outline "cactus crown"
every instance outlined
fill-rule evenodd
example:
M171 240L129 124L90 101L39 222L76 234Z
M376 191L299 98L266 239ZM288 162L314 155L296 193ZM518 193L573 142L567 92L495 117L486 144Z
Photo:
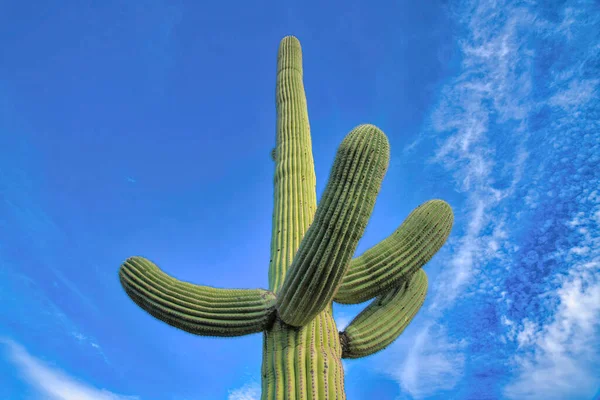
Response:
M276 104L277 115L276 146L270 154L275 164L273 220L269 271L269 289L220 289L179 281L162 272L154 263L143 257L129 257L118 270L121 284L131 299L151 315L177 328L197 335L238 336L264 331L263 399L301 399L332 395L344 398L340 358L359 358L378 352L394 341L415 316L423 303L428 285L427 277L422 268L444 244L452 228L453 214L449 205L441 200L431 200L417 207L391 236L353 259L359 239L365 231L390 160L390 147L386 135L373 124L357 125L343 140L337 152L324 193L317 208L316 185L309 123L303 83L302 55L299 41L291 35L281 40L277 59ZM375 298L373 302L358 315L338 337L331 337L331 301L347 304L355 304ZM317 351L314 336L321 337L321 351L329 346L331 355ZM328 356L339 371L326 368ZM310 365L310 372L303 368Z

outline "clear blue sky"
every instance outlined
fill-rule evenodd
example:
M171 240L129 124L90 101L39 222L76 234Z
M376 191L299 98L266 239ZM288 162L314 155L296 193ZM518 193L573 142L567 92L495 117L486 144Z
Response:
M600 79L600 7L592 1L529 2L479 1L446 2L289 1L227 2L161 1L69 1L32 3L0 0L0 399L120 400L259 399L261 334L231 339L197 337L171 328L141 311L122 291L116 271L127 256L144 255L177 278L205 285L230 288L267 288L274 166L269 154L275 142L275 71L278 40L291 33L301 39L319 199L338 145L354 125L373 122L388 135L393 159L358 254L389 235L416 206L432 198L446 199L455 210L455 228L445 248L426 266L430 284L427 300L414 322L390 348L371 357L345 362L348 399L594 399L600 388L600 174ZM340 329L365 306L336 306L335 313Z

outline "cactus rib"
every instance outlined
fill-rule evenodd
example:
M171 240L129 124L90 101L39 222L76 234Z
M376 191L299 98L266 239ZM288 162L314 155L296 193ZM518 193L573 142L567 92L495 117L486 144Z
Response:
M275 163L273 216L269 273L269 289L277 294L283 282L287 271L304 235L313 220L317 206L316 189L316 180L306 98L303 84L301 47L298 39L292 36L287 36L281 40L278 51L276 85L276 146L273 153Z
M396 231L388 237L353 260L334 299L337 303L348 304L356 304L366 301L399 285L430 260L445 242L451 231L453 222L453 215L451 207L444 201L435 199L425 202L412 211L406 219Z
M382 350L392 343L404 330L413 319L424 302L428 284L427 276L424 270L420 269L415 272L407 283L390 290L379 296L352 321L340 335L340 339L342 346L342 358L358 358L367 356Z
M384 133L373 125L365 124L357 127L348 134L339 147L326 189L320 202L313 222L302 241L277 298L277 309L282 320L291 326L302 326L311 320L326 307L333 297L346 272L359 240L363 234L372 211L389 162L389 143Z
M263 331L274 319L275 295L271 292L259 289L252 290L242 289L222 289L195 285L175 279L162 272L154 263L142 257L130 257L122 265L119 272L120 280L126 292L132 300L151 315L175 327L193 334L224 337L244 335Z

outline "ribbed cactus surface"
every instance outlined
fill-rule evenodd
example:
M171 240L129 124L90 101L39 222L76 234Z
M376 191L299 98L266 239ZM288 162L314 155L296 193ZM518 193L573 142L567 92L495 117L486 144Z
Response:
M361 358L382 350L393 342L413 319L424 302L428 284L427 276L422 268L444 244L452 228L453 214L449 205L441 200L431 200L417 207L393 234L356 258L352 258L370 217L390 160L390 148L386 135L375 126L367 124L356 126L344 139L338 150L325 191L317 208L315 175L306 99L303 83L302 55L299 41L291 35L281 40L277 60L276 105L277 112L276 145L270 154L275 163L274 205L269 272L269 289L219 289L180 281L162 272L154 263L143 257L131 257L124 262L119 271L120 281L129 297L140 307L159 320L192 334L227 337L263 332L262 400L322 400L345 399L342 358ZM374 299L342 332L338 332L332 313L332 301L347 304L360 303Z

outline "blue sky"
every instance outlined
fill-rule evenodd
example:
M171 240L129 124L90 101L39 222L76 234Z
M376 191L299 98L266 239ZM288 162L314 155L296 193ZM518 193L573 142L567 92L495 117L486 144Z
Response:
M435 197L447 200L455 211L455 226L447 244L426 267L430 284L427 300L415 320L391 347L371 357L345 362L348 399L596 399L600 391L600 297L600 7L595 1L506 1L421 2L311 1L212 2L210 6L190 1L89 1L39 2L34 8L17 1L0 1L0 393L2 399L118 400L259 399L261 335L229 339L198 337L178 331L148 316L130 301L118 283L117 268L128 255L145 255L177 278L213 287L266 288L273 196L273 164L269 156L275 141L275 73L277 45L284 35L295 34L303 45L305 79L317 177L317 197L321 196L338 144L355 125L373 122L389 136L392 160L358 254L383 239L419 204ZM334 307L340 329L365 305Z

